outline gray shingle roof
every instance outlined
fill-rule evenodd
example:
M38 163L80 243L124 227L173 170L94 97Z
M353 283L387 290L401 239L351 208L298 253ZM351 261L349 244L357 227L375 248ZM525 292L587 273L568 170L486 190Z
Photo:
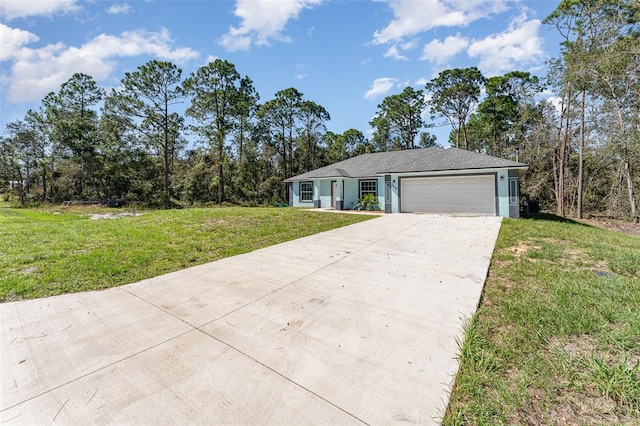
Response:
M373 177L381 174L436 171L496 168L517 168L529 167L525 164L466 150L454 148L431 147L427 148L364 154L287 179L285 181L299 181L312 179L349 177L354 178L362 178Z

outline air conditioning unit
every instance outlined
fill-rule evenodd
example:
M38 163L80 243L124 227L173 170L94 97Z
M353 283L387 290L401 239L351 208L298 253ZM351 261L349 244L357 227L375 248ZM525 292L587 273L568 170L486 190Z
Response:
M539 214L540 210L539 209L539 202L537 201L533 201L529 200L522 203L523 210L523 214L526 215L532 215Z

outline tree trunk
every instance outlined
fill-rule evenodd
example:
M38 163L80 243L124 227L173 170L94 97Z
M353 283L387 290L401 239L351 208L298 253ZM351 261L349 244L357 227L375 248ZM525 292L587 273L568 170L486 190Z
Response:
M43 190L42 197L42 202L45 202L47 197L47 180L46 165L43 165L42 174L42 192Z
M242 162L243 155L244 133L243 124L244 126L244 122L241 118L240 122L239 137L238 160L238 166L239 170L241 170L243 165L243 160Z
M564 217L565 215L565 196L564 192L565 186L565 173L567 169L567 151L570 135L570 118L571 94L570 91L567 95L567 100L565 112L565 129L564 134L561 140L560 150L559 148L558 183L557 212L559 216Z
M289 177L293 176L293 152L292 154L293 148L293 134L292 129L289 129L289 135L287 144L288 154L288 159L289 165L288 167L289 171L289 175L285 175L285 178L289 178Z
M468 150L468 142L466 130L466 126L463 121L462 126L463 135L464 145L464 149L467 150Z
M169 161L168 150L169 149L165 148L163 154L163 190L166 196L168 197L169 193Z
M284 123L283 122L282 129L282 153L283 167L283 171L285 179L289 177L287 169L288 161L287 151L286 130Z
M25 192L23 182L24 184L24 180L21 171L20 173L19 169L16 175L18 179L18 184L19 196L21 205L25 205Z
M169 135L168 122L169 118L168 113L168 106L166 101L164 107L163 128L164 136L163 147L163 188L165 196L165 202L168 202L169 198Z
M583 211L583 166L584 162L583 160L583 156L585 137L585 104L586 90L583 88L581 92L581 118L580 129L579 152L578 178L577 187L577 206L576 217L581 220Z
M219 180L218 191L218 204L222 204L224 200L224 184L223 161L223 143L220 141L218 141L218 176Z
M629 160L627 155L624 160L624 171L626 179L628 195L631 209L631 217L633 222L637 222L639 218L637 211L637 207L634 188L633 181L632 167Z

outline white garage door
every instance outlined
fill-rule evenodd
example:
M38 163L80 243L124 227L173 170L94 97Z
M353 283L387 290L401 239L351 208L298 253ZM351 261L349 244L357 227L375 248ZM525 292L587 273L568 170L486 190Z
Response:
M439 177L413 178L404 178L401 182L401 212L450 213L466 213L496 215L495 184L495 175L473 175L471 176Z

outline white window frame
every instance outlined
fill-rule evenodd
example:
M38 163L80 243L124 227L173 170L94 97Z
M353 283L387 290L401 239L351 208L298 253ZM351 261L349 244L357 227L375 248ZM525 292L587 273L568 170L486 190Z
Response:
M518 205L519 203L519 179L515 177L511 177L508 181L509 187L509 203L512 205Z
M359 183L359 196L360 200L362 198L364 194L370 193L377 197L378 185L378 180L376 179L369 179L365 180L360 180ZM373 189L369 188L363 190L363 186L373 183L374 187Z
M313 181L302 181L304 182L300 182L300 195L299 195L301 204L302 203L312 203L313 201ZM303 189L303 186L306 186L309 185L311 189ZM305 196L308 196L308 199L305 198Z

